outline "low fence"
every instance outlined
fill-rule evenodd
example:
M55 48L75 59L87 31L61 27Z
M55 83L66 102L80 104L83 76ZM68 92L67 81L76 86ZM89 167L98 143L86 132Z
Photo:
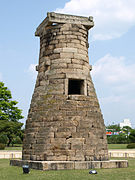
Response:
M13 159L14 158L15 159L22 158L22 152L20 151L0 151L0 159Z
M130 158L135 158L135 150L109 150L109 157L117 157Z

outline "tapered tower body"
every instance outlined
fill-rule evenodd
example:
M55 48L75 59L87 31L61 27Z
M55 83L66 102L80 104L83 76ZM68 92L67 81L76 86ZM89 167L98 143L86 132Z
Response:
M107 143L104 122L90 73L92 68L89 64L88 49L88 30L94 26L93 19L92 17L84 17L60 14L56 13L48 13L46 18L39 26L36 31L36 36L40 36L40 47L39 64L36 68L38 72L37 80L32 98L27 120L23 146L23 160L44 161L83 161L106 160L108 159Z

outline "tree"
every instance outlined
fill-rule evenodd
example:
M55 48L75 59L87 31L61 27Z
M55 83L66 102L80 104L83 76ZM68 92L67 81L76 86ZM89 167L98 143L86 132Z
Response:
M109 129L113 129L113 131L120 131L121 129L119 125L110 125L105 128Z
M127 139L127 143L129 143L129 135L132 129L132 128L128 126L124 126L122 129L125 133Z
M131 143L135 143L135 129L133 129L130 131L129 140Z
M107 136L108 144L126 144L127 143L127 139L125 134L121 133L118 134L120 135L117 135Z
M7 87L5 87L3 82L0 82L0 134L5 135L8 137L8 146L10 145L14 137L20 132L23 125L24 124L18 121L24 117L21 115L22 111L17 107L16 106L18 102L16 101L12 101L12 96L10 90L9 91Z

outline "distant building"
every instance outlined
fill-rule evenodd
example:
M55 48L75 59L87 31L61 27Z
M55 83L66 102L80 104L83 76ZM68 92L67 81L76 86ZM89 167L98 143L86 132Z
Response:
M123 128L124 126L128 126L132 128L131 124L130 119L124 119L123 122L120 123L120 128Z

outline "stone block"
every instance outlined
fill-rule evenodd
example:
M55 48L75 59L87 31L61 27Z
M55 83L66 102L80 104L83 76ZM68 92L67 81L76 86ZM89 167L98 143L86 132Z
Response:
M67 156L66 155L54 156L48 156L47 154L46 160L49 161L66 161L67 160Z
M93 169L98 168L96 169L103 168L101 164L103 163L107 163L108 165L107 169L112 167L112 161L82 161L84 160L78 161L73 161L75 160L67 161L63 161L59 160L53 161L41 161L21 160L10 160L10 165L13 166L18 166L22 167L22 165L26 165L26 164L30 166L30 168L40 170L52 170L75 169ZM117 168L117 162L119 165L119 167L127 168L128 166L128 161L124 160L114 160L115 168ZM73 159L72 157L68 157L69 159ZM106 166L105 167L106 169ZM114 166L113 167L114 169Z
M61 39L65 39L67 37L64 35L58 35L57 34L56 39L60 40Z
M57 144L55 145L59 144L57 145L61 144L62 141L63 145L66 141L66 138L53 138L52 137L51 142L53 145Z
M70 169L74 169L74 162L66 162L62 161L64 162L51 162L49 168L49 170L57 170Z
M62 52L64 53L60 53L60 58L73 58L74 56L75 55L71 52L72 53Z
M74 68L79 69L83 69L83 66L79 64L68 64L68 68L72 69L76 69Z
M71 150L82 150L83 148L83 144L82 143L78 144L80 143L76 144L71 144ZM79 155L78 154L78 156L79 156ZM84 155L83 154L83 156L84 156ZM76 157L77 157L77 156L76 155ZM79 158L79 160L80 160L80 159ZM85 159L84 158L84 160L85 160Z
M86 55L77 53L74 53L74 58L76 59L85 60L85 62L87 58Z
M55 64L66 63L70 64L71 62L71 58L61 58L63 59L58 59L52 60L52 64Z
M87 38L85 36L85 38L81 36L78 36L78 39L86 43L87 42Z
M85 48L83 44L82 46L81 42L80 44L74 43L74 47L81 49L85 49L86 47Z
M72 53L77 53L77 48L72 48L66 47L68 48L63 48L63 52Z
M48 75L48 79L64 79L66 76L66 74L62 73L60 74L58 74Z
M94 169L100 169L101 167L101 162L99 161L92 161L91 164L91 168Z
M63 31L62 33L65 35L72 35L73 33L74 32L67 30L69 31Z
M66 38L69 39L77 39L79 38L75 35L66 35Z
M52 40L48 43L51 45L59 44L57 43L60 41L57 40Z
M73 146L73 144L76 145L74 144L81 145L84 143L85 139L83 138L71 138L66 140L67 143L71 143Z
M87 163L84 161L80 162L75 162L75 169L89 169L87 167Z
M69 39L59 39L59 43L70 43L72 41Z
M58 132L76 132L76 127L72 126L67 127L66 125L66 121L65 123L65 126L63 127L59 127L57 131ZM69 126L69 123L68 124Z
M63 30L63 32L71 30L70 29L70 24L68 27L66 24L60 29L61 33Z
M86 46L87 46L87 43L83 41L81 41L81 45Z
M75 48L73 47L78 48L74 46L78 45L79 44L72 43L69 41L70 42L66 42L66 47L70 47L70 48L72 47Z
M85 30L81 29L79 29L79 33L80 32L83 34L87 35L89 33Z
M63 52L63 48L55 48L54 51L54 53L59 53Z
M67 137L71 136L71 132L56 132L55 135L56 138L69 138Z
M88 51L86 50L83 49L85 48L81 49L77 49L77 51L80 55L81 54L88 56Z
M76 52L77 54L77 48L73 48L65 47L67 48L62 47L64 48L58 48L54 49L54 53L62 53L60 52L72 53Z
M63 63L57 64L55 63L51 65L51 69L56 69L67 68L67 63Z
M59 59L60 58L60 54L58 53L54 53L56 54L50 55L50 60Z
M69 73L66 73L66 78L73 79L71 78L76 79L82 79L82 80L86 78L85 76L79 73L71 73L73 74ZM70 99L70 96L69 97Z
M58 48L62 48L67 47L67 43L65 42L66 43L61 43L55 44L55 47Z
M71 39L70 41L71 43L80 44L80 40L76 39Z
M78 64L83 65L84 63L84 61L77 59L72 59L72 63L74 64Z

